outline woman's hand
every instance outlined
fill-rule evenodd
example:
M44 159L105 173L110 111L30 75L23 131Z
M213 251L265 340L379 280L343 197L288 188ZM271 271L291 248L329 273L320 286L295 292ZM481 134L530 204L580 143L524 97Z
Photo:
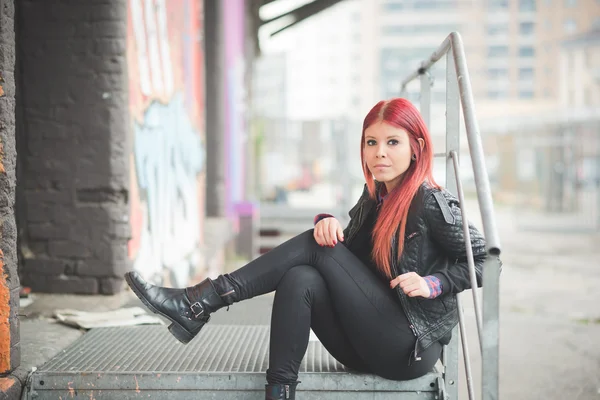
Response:
M321 246L328 246L332 247L336 245L338 241L343 242L344 239L343 234L343 230L338 220L333 217L328 217L321 220L315 225L314 230L314 237L317 243Z
M410 272L398 276L390 281L391 288L395 288L398 284L405 294L410 297L415 297L420 296L425 298L429 298L431 294L430 289L427 283L423 277L414 272Z

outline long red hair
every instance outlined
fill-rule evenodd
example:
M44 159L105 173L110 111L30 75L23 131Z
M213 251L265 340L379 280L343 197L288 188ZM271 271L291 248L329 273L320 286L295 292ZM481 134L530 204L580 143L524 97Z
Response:
M377 193L374 179L365 162L363 150L365 146L365 130L376 122L383 122L395 127L404 129L408 134L412 151L416 156L398 184L386 197L380 210L373 232L373 248L372 253L378 269L388 277L393 278L390 259L392 238L399 230L398 251L398 257L402 254L404 242L407 215L412 201L420 187L425 181L434 187L439 187L435 182L432 175L433 161L432 143L428 129L419 112L408 100L401 98L396 98L378 102L365 117L362 130L361 147L361 162L370 197L376 200ZM425 142L422 149L418 141L419 137Z

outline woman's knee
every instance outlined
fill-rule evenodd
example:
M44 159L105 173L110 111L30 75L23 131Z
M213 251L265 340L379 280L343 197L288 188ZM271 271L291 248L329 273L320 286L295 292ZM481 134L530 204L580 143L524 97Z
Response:
M301 237L306 240L311 244L316 244L316 241L314 237L314 229L310 229L306 231L305 231L299 235Z
M300 293L305 293L309 290L319 290L326 287L325 282L322 276L316 269L309 265L300 265L290 269L290 270L285 273L277 289L287 293L296 295Z
M346 251L348 250L343 242L338 242L335 246L331 247L327 245L322 245L324 246L319 245L314 237L314 229L310 229L298 235L305 239L310 245L314 245L316 249L320 249L325 250L329 252L333 252Z

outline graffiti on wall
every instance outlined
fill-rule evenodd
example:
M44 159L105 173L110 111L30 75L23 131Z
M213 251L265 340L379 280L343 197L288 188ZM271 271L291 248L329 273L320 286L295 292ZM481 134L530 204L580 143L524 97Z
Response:
M202 91L202 56L201 49L202 17L201 0L129 0L128 55L130 83L130 108L132 117L131 192L131 216L132 238L129 244L129 254L135 269L153 282L185 286L201 264L200 248L203 242L203 208L205 151L204 143Z
M230 217L236 213L234 207L245 199L245 150L247 146L247 136L244 116L246 112L245 107L245 60L244 39L245 21L244 16L245 0L224 0L224 7L228 12L224 15L225 59L225 136L226 162L225 166L226 182L226 211ZM232 222L236 223L235 218Z

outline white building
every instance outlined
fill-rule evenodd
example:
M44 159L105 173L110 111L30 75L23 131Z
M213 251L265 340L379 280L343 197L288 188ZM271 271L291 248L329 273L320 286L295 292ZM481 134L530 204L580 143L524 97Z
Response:
M267 25L260 31L262 56L268 59L273 54L282 54L285 58L285 80L286 96L285 103L286 117L291 120L311 120L334 119L345 117L353 117L360 111L358 106L359 90L359 73L357 33L360 28L356 22L360 2L356 0L345 0L272 37L268 34L278 28ZM285 4L292 9L307 1L289 1Z

